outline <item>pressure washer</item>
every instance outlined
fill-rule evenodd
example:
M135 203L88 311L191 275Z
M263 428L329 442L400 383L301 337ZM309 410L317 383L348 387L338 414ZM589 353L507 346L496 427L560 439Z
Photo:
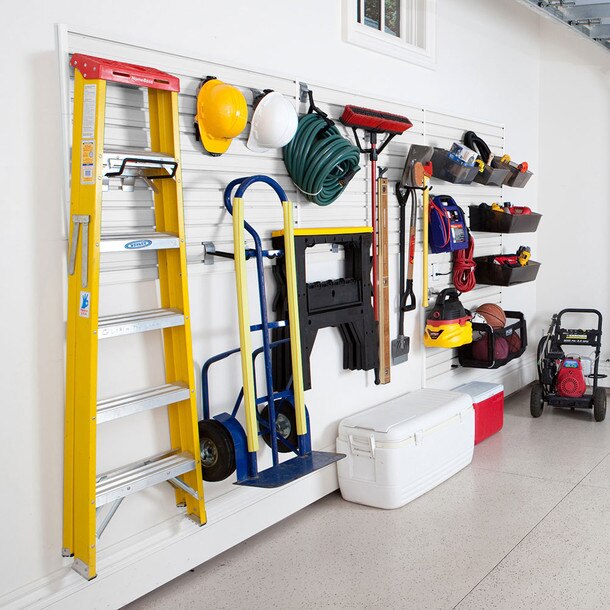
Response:
M567 308L554 315L547 333L539 342L537 350L538 381L532 386L530 400L530 410L532 417L537 418L542 415L545 402L553 407L584 408L592 409L595 421L600 422L605 419L607 398L605 388L598 386L598 380L607 376L598 372L601 347L602 325L602 315L598 310L590 309ZM590 346L594 348L593 372L586 377L593 380L591 393L586 393L587 385L583 365L585 358L565 353L563 346ZM585 329L563 328L561 323L564 316L569 314L589 314L597 316L597 328Z

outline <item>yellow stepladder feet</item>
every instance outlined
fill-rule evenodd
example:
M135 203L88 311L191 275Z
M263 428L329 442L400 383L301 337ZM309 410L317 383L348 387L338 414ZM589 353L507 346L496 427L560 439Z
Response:
M180 157L178 111L179 79L154 69L77 54L70 59L74 70L74 105L69 246L64 481L63 556L74 556L73 568L88 581L96 576L96 542L126 496L162 482L169 482L176 489L176 503L186 505L186 514L201 526L206 521L199 442L187 276ZM97 401L98 341L146 331L162 331L165 363L165 384L101 401ZM100 259L104 252L131 252L141 250L157 250L161 308L108 316L98 315ZM168 407L171 450L105 473L96 473L96 428L108 421L160 407ZM106 86L109 81L148 89L151 152L104 150ZM112 178L122 181L144 180L154 191L155 230L127 235L101 233L102 194L104 183Z

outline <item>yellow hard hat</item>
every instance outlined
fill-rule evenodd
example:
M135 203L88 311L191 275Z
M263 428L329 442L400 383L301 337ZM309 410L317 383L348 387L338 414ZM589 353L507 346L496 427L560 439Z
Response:
M220 155L227 151L233 138L240 134L246 126L247 120L247 104L244 96L238 89L215 78L205 80L199 91L197 98L197 111L196 120L201 141L206 151L213 155Z

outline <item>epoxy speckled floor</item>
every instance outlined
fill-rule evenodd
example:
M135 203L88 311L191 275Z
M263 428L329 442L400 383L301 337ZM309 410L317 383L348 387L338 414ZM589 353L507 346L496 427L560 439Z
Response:
M453 609L589 609L610 607L610 421L595 423L590 412L546 409L539 421L529 416L529 388L506 400L504 431L476 446L473 464L446 482L400 510L384 511L344 502L338 491L129 605L129 610L174 608L311 609L342 608Z

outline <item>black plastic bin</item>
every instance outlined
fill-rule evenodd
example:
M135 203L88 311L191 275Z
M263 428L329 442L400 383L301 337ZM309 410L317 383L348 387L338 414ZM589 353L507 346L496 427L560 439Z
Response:
M464 166L452 159L448 151L444 149L435 147L432 159L433 169L433 177L456 184L471 184L479 170L478 166Z
M483 185L496 186L502 186L510 176L510 170L506 168L496 168L489 165L484 165L483 173L479 169L473 181Z
M542 215L534 213L528 214L512 214L481 207L476 205L470 205L469 210L470 229L473 231L502 233L524 233L536 231Z
M523 355L527 347L527 327L525 319L521 312L513 311L505 311L507 322L504 328L494 330L491 326L483 323L472 323L473 333L483 335L477 341L486 342L486 348L481 349L480 345L475 342L458 347L458 359L461 366L465 367L495 369L505 365L512 360ZM498 344L502 340L507 341L508 353L507 357L495 359L498 352L503 353ZM480 358L481 354L488 355L486 359ZM479 354L479 358L474 357Z
M513 162L504 163L497 159L492 159L492 167L499 169L507 169L509 172L503 184L509 186L523 189L533 174L529 170L522 172L518 169L518 165Z
M495 256L476 257L474 260L476 264L475 273L476 283L480 284L508 286L534 281L536 278L540 267L540 263L530 260L525 266L511 267L499 264L494 262Z

